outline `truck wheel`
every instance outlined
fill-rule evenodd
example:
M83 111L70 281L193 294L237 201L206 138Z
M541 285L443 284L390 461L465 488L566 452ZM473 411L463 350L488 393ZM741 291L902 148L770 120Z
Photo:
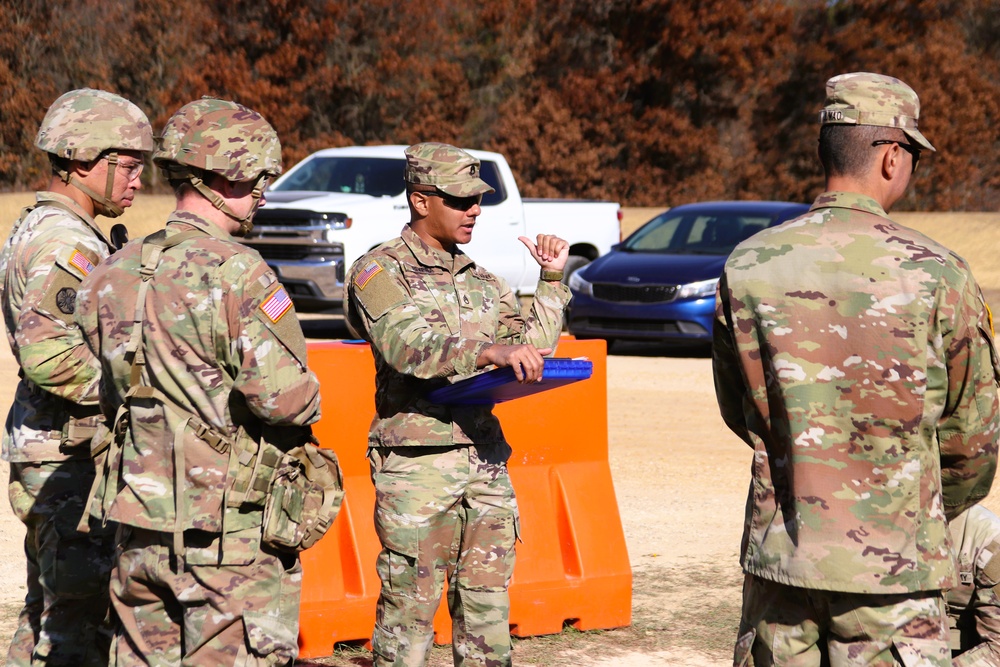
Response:
M564 266L562 283L566 284L570 276L579 269L589 264L590 260L585 257L577 255L572 255L567 258L566 264Z

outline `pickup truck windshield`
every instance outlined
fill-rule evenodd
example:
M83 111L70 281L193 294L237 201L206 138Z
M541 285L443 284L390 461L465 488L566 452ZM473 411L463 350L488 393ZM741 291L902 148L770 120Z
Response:
M375 197L400 195L406 186L403 179L405 159L358 157L311 157L302 162L294 171L270 187L271 191L307 191L358 194L365 194ZM503 202L506 196L496 164L492 162L482 162L480 176L497 191L486 195L482 202L483 207Z

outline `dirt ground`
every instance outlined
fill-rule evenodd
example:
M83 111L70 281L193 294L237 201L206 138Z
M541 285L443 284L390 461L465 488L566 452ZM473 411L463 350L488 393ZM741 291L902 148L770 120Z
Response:
M635 343L617 345L608 359L609 459L633 572L633 623L629 628L583 633L569 629L558 635L516 641L514 660L517 665L543 667L581 666L626 667L716 667L730 664L739 613L741 576L738 558L744 504L749 476L750 450L724 427L715 403L710 360L696 351ZM900 220L926 231L966 257L994 302L1000 302L1000 268L990 256L998 246L1000 214L930 215L897 216ZM24 594L23 528L0 498L0 649L7 647ZM0 406L9 406L16 382L16 369L6 344L0 344ZM31 200L27 195L0 195L0 238L7 238L6 221L17 217L10 210ZM344 653L330 660L303 664L370 665L366 652ZM651 209L627 210L626 229L633 229L657 211ZM435 667L450 664L450 651L438 648L431 662ZM169 212L169 202L150 197L146 211ZM331 334L312 322L308 333L316 337ZM1000 507L996 493L987 502L996 512ZM6 476L7 464L0 464L0 475Z

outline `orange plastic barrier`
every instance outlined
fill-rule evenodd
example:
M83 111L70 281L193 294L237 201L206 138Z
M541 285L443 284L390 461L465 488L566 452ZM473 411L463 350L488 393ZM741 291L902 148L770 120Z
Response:
M631 621L631 572L608 462L606 356L605 342L563 338L556 353L561 357L588 357L595 365L590 379L498 405L495 410L513 450L509 465L521 515L521 536L511 588L511 633L519 637L560 632L567 621L580 630L627 626ZM343 343L309 343L309 363L319 377L323 388L322 419L315 430L322 445L335 449L343 469L346 494L341 512L329 533L317 545L303 554L304 576L300 620L300 658L331 656L335 642L370 640L380 583L374 567L380 546L373 527L374 492L365 455L368 429L374 410L374 366L368 346ZM435 618L435 641L450 643L451 630L446 603L441 605Z

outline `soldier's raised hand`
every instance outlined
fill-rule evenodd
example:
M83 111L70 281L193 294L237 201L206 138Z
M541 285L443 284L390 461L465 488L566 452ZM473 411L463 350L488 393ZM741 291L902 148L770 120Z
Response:
M519 240L526 246L534 259L542 269L561 271L564 267L569 255L569 243L561 238L554 235L538 234L536 243L532 243L528 237L520 236Z

